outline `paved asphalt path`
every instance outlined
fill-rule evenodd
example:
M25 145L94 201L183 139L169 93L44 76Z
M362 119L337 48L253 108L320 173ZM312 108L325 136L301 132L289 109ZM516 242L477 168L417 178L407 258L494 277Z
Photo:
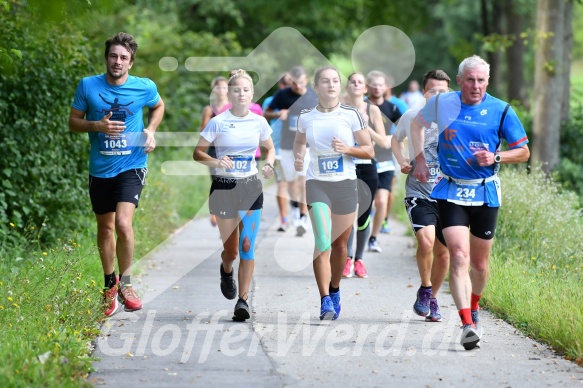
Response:
M313 242L311 233L296 238L294 229L280 233L273 185L266 190L264 211L256 249L256 268L249 300L252 311L251 319L242 324L231 320L235 301L223 298L219 286L220 241L217 228L211 227L207 217L197 218L173 234L168 240L139 263L141 276L134 276L134 286L143 294L144 308L134 313L118 312L102 327L102 336L95 342L96 371L88 377L89 383L114 387L245 386L323 386L476 387L545 387L550 386L583 387L583 368L556 355L545 346L526 337L508 324L484 311L480 314L485 329L480 349L465 351L459 344L460 324L454 304L446 285L438 297L444 319L439 323L428 323L413 313L412 308L419 282L414 255L413 238L407 235L407 226L393 222L393 234L379 236L382 253L365 253L365 261L369 275L368 279L350 278L341 281L342 311L339 320L323 323L319 319L319 297L311 265Z

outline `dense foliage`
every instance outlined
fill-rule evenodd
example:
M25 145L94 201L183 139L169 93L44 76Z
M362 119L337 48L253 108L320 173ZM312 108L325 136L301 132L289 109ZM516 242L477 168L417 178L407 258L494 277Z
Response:
M18 240L18 234L24 232L41 233L42 240L52 240L64 229L74 230L85 227L87 206L86 193L86 157L89 150L86 137L68 133L67 120L74 90L81 77L92 70L82 36L66 26L31 25L28 14L16 4L8 11L0 12L0 40L8 47L17 47L23 55L21 59L3 63L4 70L0 76L0 201L0 241L6 250ZM56 227L47 228L48 224Z
M571 109L571 116L567 122L562 125L561 132L560 148L561 156L561 160L557 170L558 177L561 183L563 188L577 192L580 197L580 202L583 207L583 155L581 152L581 136L583 125L583 106L580 102L578 106Z

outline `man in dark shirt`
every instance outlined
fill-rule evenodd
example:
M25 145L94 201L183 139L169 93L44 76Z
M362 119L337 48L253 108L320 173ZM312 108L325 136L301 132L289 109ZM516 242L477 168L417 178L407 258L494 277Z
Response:
M389 195L392 190L392 186L395 168L392 150L375 145L375 158L379 180L378 188L376 192L374 201L375 205L375 214L373 220L373 224L368 246L368 251L380 252L382 251L376 239L381 229L389 203ZM369 93L368 96L369 101L379 107L381 111L385 128L386 135L390 138L392 134L395 123L399 120L402 114L396 105L393 104L384 98L387 87L387 77L384 73L374 70L367 74L367 81Z
M274 95L273 99L264 113L264 117L269 120L280 119L282 124L280 150L281 162L284 178L287 183L292 207L292 218L298 236L302 236L307 230L308 212L305 197L305 183L306 171L310 161L306 158L304 165L306 168L301 172L296 172L294 167L295 157L293 153L293 145L297 128L298 117L302 110L314 108L317 104L317 97L313 89L308 86L308 78L306 70L300 66L295 66L288 73L292 80L291 86L280 90Z

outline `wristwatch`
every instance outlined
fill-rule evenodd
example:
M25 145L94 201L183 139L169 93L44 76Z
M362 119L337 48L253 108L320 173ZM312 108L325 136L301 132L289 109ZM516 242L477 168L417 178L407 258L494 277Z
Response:
M501 155L497 152L496 151L494 158L494 162L497 164L499 164L501 161Z

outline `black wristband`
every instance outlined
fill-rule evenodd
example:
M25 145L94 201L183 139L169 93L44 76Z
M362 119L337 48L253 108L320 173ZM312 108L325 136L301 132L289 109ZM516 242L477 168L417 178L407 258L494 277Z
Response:
M273 172L274 170L274 166L269 163L265 163L265 166L267 166L271 168Z

